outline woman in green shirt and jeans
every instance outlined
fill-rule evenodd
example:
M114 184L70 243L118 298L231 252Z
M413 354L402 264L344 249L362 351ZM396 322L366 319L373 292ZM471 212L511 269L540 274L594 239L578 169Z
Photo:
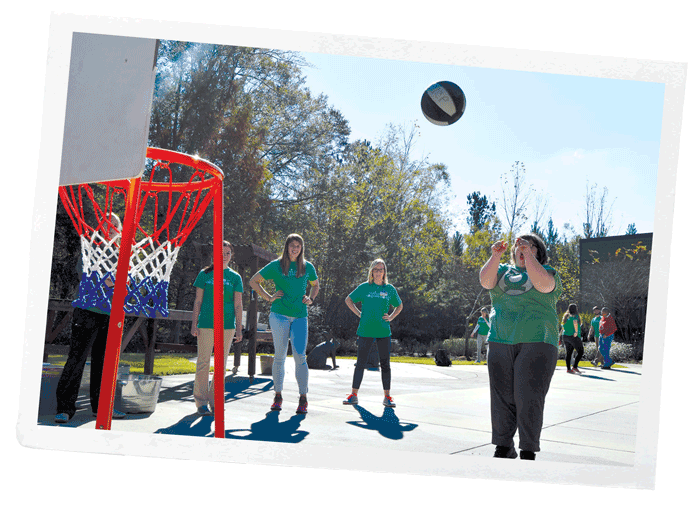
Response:
M495 458L517 458L513 440L517 429L519 436L520 458L532 460L540 449L539 442L543 421L545 398L556 366L558 350L558 321L556 303L562 290L558 273L547 264L546 246L540 237L531 233L518 237L511 249L510 263L499 263L507 248L507 241L498 241L491 247L492 254L480 271L480 283L489 293L492 301L491 326L489 341L488 367L491 405L492 443L496 445Z
M295 373L300 396L296 414L306 414L308 406L307 398L309 369L306 360L306 349L308 341L308 306L312 304L319 291L318 278L314 266L304 258L304 243L301 235L291 234L286 239L283 254L276 260L271 262L256 273L249 282L250 286L265 300L272 302L269 319L275 353L272 369L275 396L270 410L281 411L285 361L290 341L295 364ZM264 280L273 280L276 288L275 294L270 294L259 284ZM306 295L307 283L312 285L310 293Z

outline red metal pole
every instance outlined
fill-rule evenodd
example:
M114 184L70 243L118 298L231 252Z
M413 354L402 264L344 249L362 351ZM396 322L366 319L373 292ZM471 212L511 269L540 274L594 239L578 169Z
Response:
M224 377L225 359L223 345L223 321L224 317L223 304L223 183L219 182L216 188L214 197L213 234L214 291L214 396L215 438L224 438L225 434L224 425Z
M124 304L127 292L127 280L133 239L135 232L135 217L140 193L141 177L129 179L129 186L126 198L126 206L119 252L112 303L101 384L101 390L97 416L96 429L101 430L110 430L114 405L114 399L125 313Z

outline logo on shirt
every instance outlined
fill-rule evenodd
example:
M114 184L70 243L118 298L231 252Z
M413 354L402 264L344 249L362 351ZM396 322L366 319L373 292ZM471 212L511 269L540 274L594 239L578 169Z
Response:
M371 292L367 294L367 297L370 298L386 298L389 296L387 292L383 291L379 291L381 292Z
M498 283L498 285L506 295L516 296L524 294L534 287L526 272L521 272L514 269L509 269L501 278Z

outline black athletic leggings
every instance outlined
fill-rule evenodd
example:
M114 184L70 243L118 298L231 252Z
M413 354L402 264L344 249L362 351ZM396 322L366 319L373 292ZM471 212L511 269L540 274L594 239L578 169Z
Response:
M358 352L357 360L353 377L352 388L359 389L363 377L364 369L368 359L372 344L376 339L381 371L382 386L384 390L390 390L391 373L390 368L390 346L391 342L390 337L380 338L371 338L358 336L357 342Z
M566 362L567 370L571 369L571 359L574 349L578 352L574 362L573 367L577 369L579 362L583 356L584 352L582 341L578 337L574 336L570 336L564 335L563 340L565 345L566 353Z

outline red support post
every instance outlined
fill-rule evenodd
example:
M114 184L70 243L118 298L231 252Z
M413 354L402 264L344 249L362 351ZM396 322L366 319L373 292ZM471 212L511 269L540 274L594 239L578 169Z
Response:
M223 306L223 183L219 183L214 193L213 236L214 291L214 396L215 438L225 438L224 419L224 386L225 360L223 345L223 321L224 317Z
M141 178L129 179L129 185L126 197L126 206L119 252L112 303L101 383L100 397L97 416L96 429L101 430L110 430L114 405L114 400L125 314L124 309L124 303L127 292L127 281L130 264L130 259L136 224L136 211L140 194Z

